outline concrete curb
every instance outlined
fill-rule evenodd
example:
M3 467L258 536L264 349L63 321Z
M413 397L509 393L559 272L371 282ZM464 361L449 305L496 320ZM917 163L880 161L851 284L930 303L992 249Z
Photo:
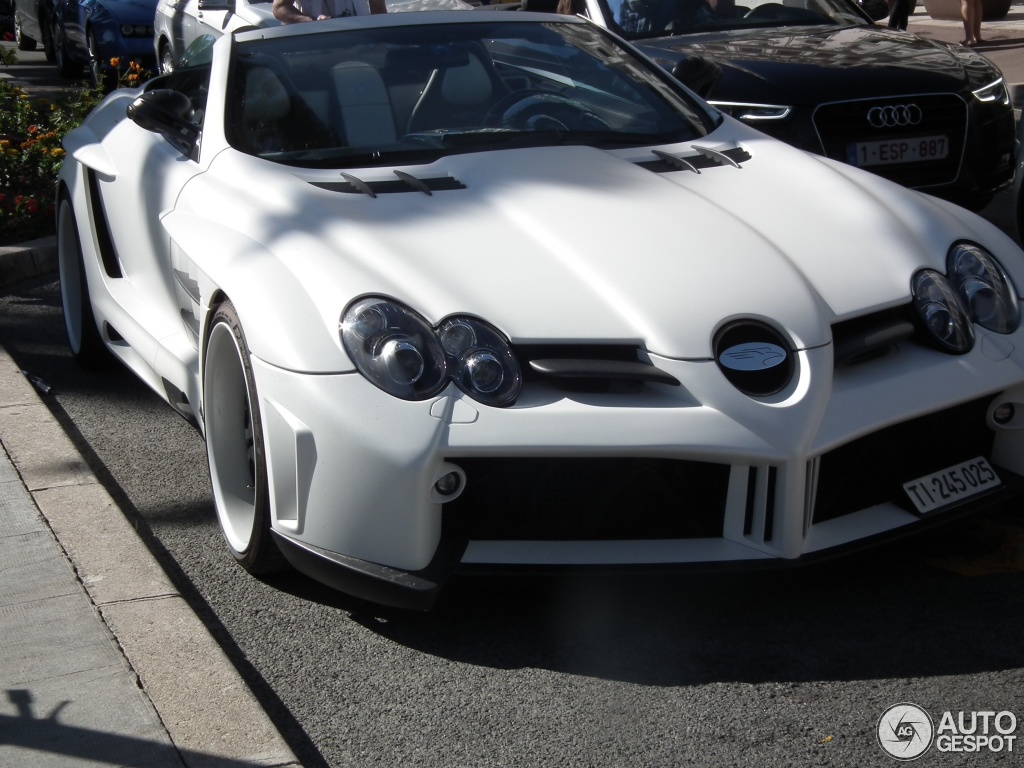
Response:
M0 505L3 515L46 522L33 532L35 546L43 547L51 531L75 575L59 594L62 599L19 599L14 608L40 615L27 637L17 637L25 663L53 664L53 656L78 670L96 670L86 685L74 675L44 672L17 679L37 705L57 702L53 717L26 720L39 731L40 747L84 730L94 740L155 750L161 760L152 765L182 765L186 768L297 768L301 765L233 665L140 538L130 521L109 495L8 353L0 346L0 465L13 467L21 481L5 482L5 497L16 501ZM102 642L88 644L49 635L63 632L69 600L83 591L87 597L85 628L94 632L93 620L114 640L123 662L110 663L108 651L101 667L93 660ZM20 748L15 740L0 739L0 764L17 755L19 765L73 765L48 752ZM134 733L116 733L119 723L91 723L88 730L74 720L74 713L118 713L130 706L133 713L142 712ZM33 567L67 577L67 561L59 557ZM95 677L110 677L123 683L96 688ZM11 563L0 563L0 571L10 574ZM43 762L24 762L30 752ZM144 717L146 709L154 710L158 719ZM86 751L81 764L94 764ZM68 703L66 716L55 716ZM17 632L14 623L3 632Z
M7 246L0 246L0 287L17 281L57 270L57 251L56 236L52 235L27 242L21 245Z

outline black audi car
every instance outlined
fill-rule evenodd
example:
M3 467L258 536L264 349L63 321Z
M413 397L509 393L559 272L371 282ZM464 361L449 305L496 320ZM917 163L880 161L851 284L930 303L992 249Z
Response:
M897 182L978 209L1012 179L1016 139L1012 103L1001 73L993 63L970 48L935 41L878 25L852 0L576 0L575 10L628 39L720 109L774 137L813 152L867 169ZM527 0L523 7L530 10L553 0Z

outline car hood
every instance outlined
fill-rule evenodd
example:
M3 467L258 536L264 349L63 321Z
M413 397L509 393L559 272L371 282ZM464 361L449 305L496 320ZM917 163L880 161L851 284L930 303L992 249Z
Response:
M142 24L152 26L154 22L155 9L157 4L157 0L103 0L100 4L116 19L123 23Z
M172 237L192 238L200 229L189 222L224 210L224 200L237 200L235 228L270 251L332 328L348 301L365 294L386 295L410 305L434 324L450 314L467 313L489 320L515 342L631 341L670 358L707 359L715 330L731 318L762 318L785 330L797 349L830 343L832 322L908 301L911 274L925 263L942 269L948 245L971 230L938 209L934 201L863 172L800 152L729 122L744 140L724 143L713 136L697 144L747 152L739 167L715 165L696 172L643 166L656 158L646 149L615 153L587 147L534 148L454 155L431 165L400 169L421 180L455 179L459 188L426 193L402 184L392 168L350 171L376 195L349 184L339 173L290 170L228 150L216 158L210 173L199 176L181 200L192 211L170 228ZM681 156L700 155L691 145L667 148Z
M1001 75L996 67L972 50L880 27L805 27L739 31L709 35L690 35L634 41L644 52L669 68L683 56L701 56L721 68L721 77L706 97L712 100L752 100L759 103L814 104L842 99L874 98L911 93L938 92L965 92L986 85Z

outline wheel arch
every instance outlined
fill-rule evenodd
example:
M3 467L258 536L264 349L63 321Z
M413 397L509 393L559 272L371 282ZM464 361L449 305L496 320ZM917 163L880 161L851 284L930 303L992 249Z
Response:
M337 336L337 320L322 312L297 276L269 248L237 230L194 214L171 213L163 221L171 241L171 265L180 286L193 292L198 311L199 338L204 344L215 308L226 299L230 299L236 310L252 354L269 364L290 370L312 373L334 373L355 370ZM339 300L338 317L343 309Z

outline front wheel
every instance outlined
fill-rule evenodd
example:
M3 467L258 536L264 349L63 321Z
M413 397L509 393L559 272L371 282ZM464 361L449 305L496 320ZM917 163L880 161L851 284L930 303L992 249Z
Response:
M76 362L84 368L95 370L107 367L112 358L101 338L93 312L75 215L70 201L65 196L59 204L57 234L59 279L66 334L72 356Z
M87 34L87 49L89 61L89 73L93 86L105 92L109 92L116 87L117 76L103 65L100 50L93 31L89 30Z
M287 563L272 537L266 454L258 397L246 341L236 310L227 300L217 308L211 321L205 347L203 385L203 414L211 483L219 523L231 553L243 568L252 574L267 574L286 570Z
M168 74L174 71L174 59L170 44L164 40L160 45L160 53L158 61L158 65L160 74Z
M60 75L65 78L77 78L81 73L81 66L76 64L68 49L68 45L63 28L58 20L54 20L51 28L54 53L54 62Z

